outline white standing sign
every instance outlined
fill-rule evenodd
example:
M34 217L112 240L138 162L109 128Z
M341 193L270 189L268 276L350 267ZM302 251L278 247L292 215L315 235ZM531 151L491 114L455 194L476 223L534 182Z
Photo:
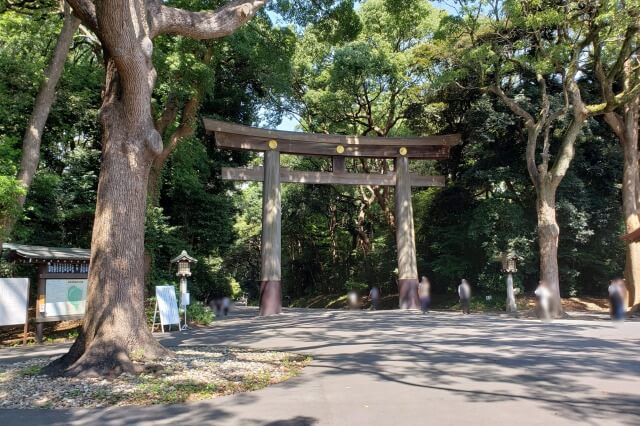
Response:
M27 317L28 298L29 288L29 278L0 278L0 326L17 325L25 324Z
M156 307L154 312L154 316L152 330L156 323L156 314L159 314L161 329L164 333L164 327L167 326L176 325L180 328L180 321L175 289L173 286L156 286Z

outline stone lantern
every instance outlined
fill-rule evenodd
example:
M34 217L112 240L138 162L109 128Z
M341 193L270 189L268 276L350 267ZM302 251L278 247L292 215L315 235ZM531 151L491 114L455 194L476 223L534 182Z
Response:
M506 311L509 312L517 312L517 307L515 299L515 295L513 283L513 274L517 272L517 264L518 256L513 252L502 253L501 260L502 267L500 271L507 274L507 278L506 282L507 286Z
M187 277L191 276L190 264L197 263L196 259L188 255L184 249L180 255L172 259L171 263L178 263L178 270L176 274L180 279L180 303L184 311L184 322L183 329L187 329L187 307L190 303L190 295L187 288Z

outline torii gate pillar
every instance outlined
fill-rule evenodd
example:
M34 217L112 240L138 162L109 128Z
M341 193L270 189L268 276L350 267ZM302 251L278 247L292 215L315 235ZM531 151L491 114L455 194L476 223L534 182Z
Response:
M395 159L396 185L395 193L396 205L396 234L398 270L399 304L401 309L420 309L418 294L418 278L413 213L411 195L411 178L409 172L409 157L403 156Z
M281 268L281 202L280 179L280 153L276 150L277 142L273 141L275 146L270 146L270 150L265 151L264 156L263 208L262 215L261 262L260 312L261 316L280 314L282 309Z

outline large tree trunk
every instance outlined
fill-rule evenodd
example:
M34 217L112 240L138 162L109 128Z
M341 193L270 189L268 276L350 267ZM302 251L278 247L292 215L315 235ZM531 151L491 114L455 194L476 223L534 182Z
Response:
M160 2L141 0L114 0L106 1L68 0L77 16L98 35L105 52L106 66L105 88L100 116L103 129L103 152L91 249L91 259L86 313L80 335L68 353L45 368L44 373L84 376L106 376L139 371L133 359L150 360L172 354L155 340L146 324L144 308L144 228L149 174L152 162L162 151L162 139L153 122L151 111L151 97L157 75L152 62L153 43L152 38L161 34L179 34L195 38L218 38L229 34L250 19L265 0L234 0L215 11L195 12L169 7Z
M621 138L624 154L624 166L622 188L623 206L623 210L626 232L630 233L640 228L640 220L637 201L637 190L636 185L639 171L638 162L638 125L637 112L628 110L626 114L625 137ZM635 242L628 243L626 253L625 279L629 294L629 305L634 306L640 303L640 242ZM626 109L637 110L637 104Z
M626 232L630 233L640 228L639 202L638 195L640 191L638 173L639 175L638 133L638 99L625 106L624 116L614 112L605 114L605 120L609 125L618 138L623 149L624 161L622 188L622 208ZM628 306L636 306L640 304L640 242L629 242L626 248L625 271L624 270L625 281L628 291Z
M143 114L150 106L150 93L142 88L135 96L141 113L137 119L125 116L127 109L118 97L120 77L113 62L109 61L107 68L109 82L101 113L103 129L103 153L91 247L91 262L85 319L80 335L69 352L59 360L51 364L46 371L51 374L80 375L116 375L122 372L138 372L132 358L137 357L147 360L170 355L169 351L162 347L151 334L144 314L144 228L148 178L154 153L148 142L154 138L150 114Z
M550 182L541 182L538 189L537 200L537 230L539 242L540 270L540 279L546 282L552 292L551 307L551 315L556 317L561 316L563 312L561 302L559 284L558 250L559 228L556 217L556 190Z
M17 176L18 180L25 190L23 195L18 196L17 203L20 210L24 207L26 196L38 168L42 135L51 107L54 102L56 88L64 69L64 65L73 40L73 36L80 25L80 20L72 15L68 4L64 2L64 18L63 25L50 61L45 70L43 80L35 100L33 109L23 137L21 163ZM18 218L11 215L2 225L4 232L0 233L0 237L10 235ZM3 242L0 238L0 248Z
M144 37L126 37L132 34L118 34L119 29L112 25L108 28L116 33L104 34L114 15L102 13L106 23L102 37L120 39L126 45L129 57L113 57L109 55L109 43L102 42L106 47L106 86L100 116L103 129L103 151L91 248L91 258L85 319L79 337L67 354L47 367L45 373L78 376L110 376L126 372L135 373L140 371L132 359L150 360L172 354L155 340L147 326L144 308L144 229L149 173L153 159L161 152L162 144L151 117L151 93L155 72L150 60L151 49L144 49ZM110 7L100 3L101 8Z

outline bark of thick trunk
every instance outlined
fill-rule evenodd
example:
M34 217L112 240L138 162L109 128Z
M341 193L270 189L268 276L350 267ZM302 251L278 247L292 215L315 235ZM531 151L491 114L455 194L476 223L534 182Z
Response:
M155 152L152 147L161 148L148 111L150 102L143 89L139 94L140 109L137 119L127 114L132 105L125 105L120 98L120 78L112 61L107 64L107 89L101 112L103 131L103 151L91 248L91 258L85 319L79 337L67 354L47 367L45 373L54 375L89 376L113 376L123 372L138 373L141 367L132 362L136 359L150 360L172 354L156 341L146 323L144 308L144 229L149 171Z
M35 100L33 109L23 137L21 162L17 177L26 192L18 197L17 202L20 210L24 207L26 196L38 168L42 135L51 107L55 99L55 91L63 71L65 62L73 40L73 37L81 21L72 15L69 7L65 2L64 7L64 18L63 25L50 61L44 72L44 77ZM12 216L7 218L2 225L3 230L0 234L0 248L3 242L3 236L9 237L17 221L17 217Z
M557 255L558 251L559 229L556 217L556 190L551 183L545 182L541 182L538 187L537 202L537 230L539 242L540 270L540 279L548 284L552 294L550 310L552 316L557 317L561 316L563 313L560 296L559 283L559 271Z
M632 129L627 129L627 134L623 141L624 157L624 165L622 189L623 205L623 210L626 232L630 233L640 228L640 218L638 212L636 184L639 170L638 164L637 123L633 123ZM627 245L626 252L625 280L628 291L628 306L634 306L640 303L640 242L632 242Z

